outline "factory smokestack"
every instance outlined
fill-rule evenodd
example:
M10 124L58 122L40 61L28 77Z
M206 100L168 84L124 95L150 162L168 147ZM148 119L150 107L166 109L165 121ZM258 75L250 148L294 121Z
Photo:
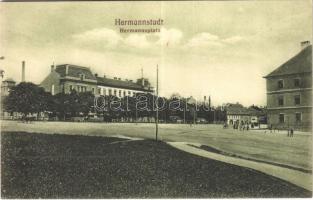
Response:
M25 61L22 61L22 80L20 81L25 82Z

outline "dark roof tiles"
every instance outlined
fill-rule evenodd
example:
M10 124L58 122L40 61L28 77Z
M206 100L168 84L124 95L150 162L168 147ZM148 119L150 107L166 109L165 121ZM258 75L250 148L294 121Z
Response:
M295 74L304 73L308 73L312 72L312 45L309 45L301 51L296 55L283 64L279 67L266 76L264 77L267 78L277 76Z
M66 66L68 66L68 72L67 76L78 78L80 78L80 75L83 74L85 75L85 79L97 80L96 79L96 77L94 76L89 68L75 65L63 64L65 65L60 65L56 66L56 67L55 71L61 75L61 77L65 77L66 73Z
M134 82L124 80L120 80L112 79L101 77L97 77L98 86L99 85L113 87L119 88L130 89L136 90L147 91L141 85ZM151 91L150 89L149 91Z

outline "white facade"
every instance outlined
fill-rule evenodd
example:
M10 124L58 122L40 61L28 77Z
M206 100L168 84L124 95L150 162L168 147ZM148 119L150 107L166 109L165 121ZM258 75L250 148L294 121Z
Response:
M228 124L232 124L237 121L242 121L252 123L258 123L258 117L253 115L240 115L232 114L228 114L227 117L227 122Z
M126 96L135 96L136 93L147 93L142 91L137 90L127 89L112 87L107 86L103 86L97 85L98 93L100 95L106 96L107 95L112 95L117 97L122 98Z

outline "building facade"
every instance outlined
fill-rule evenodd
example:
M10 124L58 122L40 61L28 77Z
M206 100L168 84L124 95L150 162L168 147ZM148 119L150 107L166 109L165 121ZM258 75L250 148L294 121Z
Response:
M90 68L76 65L65 64L63 65L51 66L51 71L49 75L44 79L40 85L42 87L48 92L54 95L58 93L69 93L74 90L78 92L85 92L89 91L96 96L101 95L110 95L118 97L133 96L137 93L153 93L154 91L149 82L148 79L142 78L137 80L137 82L133 82L132 80L123 80L115 77L112 79L104 76L99 78L98 74L93 74Z
M226 109L227 123L228 125L232 125L240 123L245 124L252 124L255 126L259 125L262 121L260 120L265 114L264 110L257 110L253 108L249 107L249 108L244 107L240 104L227 104L225 108Z
M8 96L11 89L13 87L17 84L16 83L13 79L9 78L7 79L3 81L2 80L1 89L1 96Z
M306 131L311 130L312 126L312 47L308 41L300 43L302 48L299 53L263 78L266 78L267 98L267 114L268 126L278 129L285 129L292 128L296 130L301 130Z

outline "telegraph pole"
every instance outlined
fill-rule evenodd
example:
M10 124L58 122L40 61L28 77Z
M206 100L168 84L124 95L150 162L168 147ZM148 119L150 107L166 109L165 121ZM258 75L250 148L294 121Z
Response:
M186 124L186 109L187 105L186 107L187 103L187 98L183 98L185 99L184 104L184 111L183 109L184 113L183 112L184 115L184 124Z
M158 66L157 64L157 68L156 70L157 74L156 89L156 95L157 99L156 104L157 104L156 109L156 118L155 122L156 126L156 141L158 141L158 116L159 118L158 113L158 88L159 90L158 85Z

